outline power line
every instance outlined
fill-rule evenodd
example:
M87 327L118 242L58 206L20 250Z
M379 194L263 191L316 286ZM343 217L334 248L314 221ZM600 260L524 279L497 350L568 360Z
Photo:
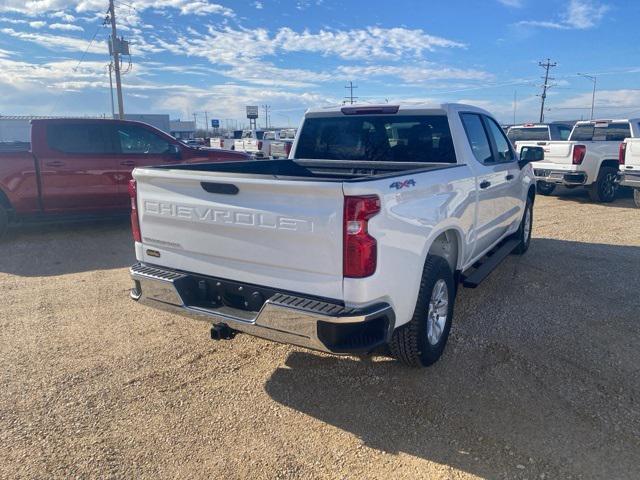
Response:
M97 36L100 31L100 29L105 27L107 23L107 17L105 17L102 24L98 26L82 55L77 64L73 69L74 74L84 60L86 55L91 47Z
M544 112L545 102L547 95L547 91L551 86L549 85L549 81L554 79L549 77L549 70L558 64L554 62L552 63L548 57L546 63L540 62L538 64L539 66L545 69L544 84L542 85L543 91L542 89L541 100L540 118L539 120L541 124L544 120Z

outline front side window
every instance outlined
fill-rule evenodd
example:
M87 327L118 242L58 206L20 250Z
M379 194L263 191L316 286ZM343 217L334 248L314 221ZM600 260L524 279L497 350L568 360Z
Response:
M78 154L113 154L115 151L109 129L106 125L98 123L61 123L47 125L47 142L50 148L63 153Z
M490 134L493 138L496 149L496 156L495 161L501 163L506 162L510 162L514 160L514 155L512 149L508 140L505 136L503 131L495 121L488 117L484 117Z
M468 113L461 114L461 119L465 130L473 153L478 162L485 163L491 162L493 158L489 141L480 115Z
M312 118L306 119L299 136L296 158L307 159L395 162L456 163L454 147L448 122L446 115L359 115L355 116Z
M117 134L117 138L120 148L122 154L164 154L169 151L170 143L166 140L151 132L141 127L134 125L122 125L116 127Z

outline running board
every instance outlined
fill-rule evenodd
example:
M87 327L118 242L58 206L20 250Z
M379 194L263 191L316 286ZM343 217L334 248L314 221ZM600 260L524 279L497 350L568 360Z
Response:
M495 250L491 252L479 262L482 262L473 272L467 275L464 271L461 277L463 286L467 288L476 288L518 245L520 243L518 239L510 239L505 242Z

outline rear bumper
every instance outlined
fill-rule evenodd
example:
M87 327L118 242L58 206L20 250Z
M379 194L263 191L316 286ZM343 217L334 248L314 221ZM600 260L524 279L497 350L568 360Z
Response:
M618 179L620 185L635 188L640 188L640 171L636 172L623 172L619 172Z
M536 181L542 181L548 183L566 185L574 186L577 185L583 185L587 183L588 177L587 172L557 170L540 168L534 168L534 173Z
M336 354L359 353L368 352L389 341L395 322L394 310L387 304L383 303L357 309L346 307L338 303L282 292L275 292L271 289L249 285L139 263L129 268L134 285L130 294L132 299L151 307L216 324L225 324L234 330L281 343L285 343ZM263 302L255 299L266 298ZM248 308L238 308L239 304Z

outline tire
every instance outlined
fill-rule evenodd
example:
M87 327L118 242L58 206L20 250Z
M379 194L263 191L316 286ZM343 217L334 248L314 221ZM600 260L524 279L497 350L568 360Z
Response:
M640 208L640 189L634 188L633 190L633 194L634 200L636 207Z
M0 205L0 238L2 238L8 227L9 219L9 214L7 210L4 206Z
M450 268L448 262L442 257L429 255L426 260L422 276L416 305L412 319L406 324L399 327L394 331L389 345L392 356L405 365L412 367L426 367L436 362L441 356L446 345L453 317L453 310L456 292L453 273Z
M538 181L536 185L537 194L538 193L542 195L547 196L551 195L554 191L556 187L556 185L542 181Z
M601 167L601 168L598 174L597 180L587 188L590 199L595 202L602 203L609 203L615 200L617 189L617 183L616 181L618 170L612 167L606 167Z
M519 245L511 252L518 255L522 255L528 250L530 243L533 225L533 204L531 198L528 198L522 220L517 232L514 234L514 238L519 239Z

